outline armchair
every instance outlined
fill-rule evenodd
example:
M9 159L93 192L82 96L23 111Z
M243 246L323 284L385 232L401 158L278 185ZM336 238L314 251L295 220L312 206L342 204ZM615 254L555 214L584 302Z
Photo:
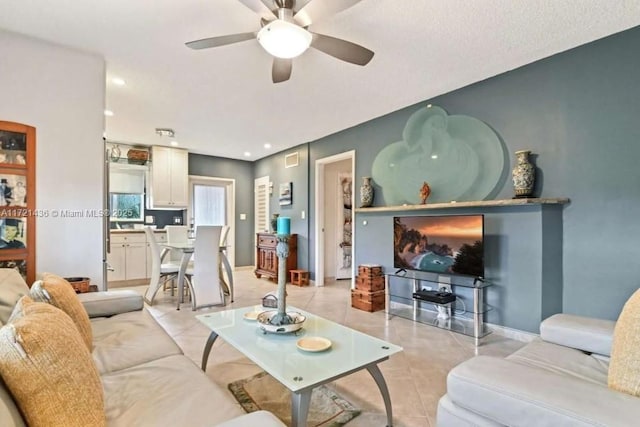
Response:
M541 336L506 358L477 356L459 365L449 372L447 379L447 394L440 399L437 414L437 426L586 426L590 425L623 426L637 425L640 415L640 398L610 389L607 384L609 365L615 322L565 314L557 314L543 321L540 328Z

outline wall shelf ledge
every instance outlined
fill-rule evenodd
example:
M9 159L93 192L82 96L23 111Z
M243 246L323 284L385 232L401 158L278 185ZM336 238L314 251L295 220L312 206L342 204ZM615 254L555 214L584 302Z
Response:
M567 198L518 198L516 199L490 200L476 201L467 201L440 203L413 205L385 206L365 208L356 208L355 213L362 213L391 212L410 211L422 211L442 209L477 208L518 206L537 205L562 205L567 204L571 201Z

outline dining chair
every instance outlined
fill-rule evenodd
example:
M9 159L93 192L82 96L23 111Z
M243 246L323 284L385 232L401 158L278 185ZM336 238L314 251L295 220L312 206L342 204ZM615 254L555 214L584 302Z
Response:
M200 308L225 304L223 289L220 282L219 263L220 263L219 250L221 236L222 226L197 226L194 247L194 261L192 266L187 267L186 274L186 281L191 291L192 305L192 309L196 310Z
M153 230L149 227L145 227L144 230L150 248L152 265L151 270L151 280L144 296L145 301L151 306L157 292L167 281L176 279L179 271L179 264L173 263L162 263L163 254L155 238Z
M233 279L228 259L227 244L228 234L231 227L225 224L222 228L220 240L221 260L219 267L220 280L222 285L225 289L225 293L229 294L232 303L234 300L234 294ZM225 267L229 268L223 268L223 263L225 263ZM227 272L226 277L225 276L225 271Z
M182 244L188 242L188 227L181 225L179 226L165 226L166 233L167 239L167 243L172 244ZM180 263L182 256L182 252L177 250L169 250L169 259L171 262Z

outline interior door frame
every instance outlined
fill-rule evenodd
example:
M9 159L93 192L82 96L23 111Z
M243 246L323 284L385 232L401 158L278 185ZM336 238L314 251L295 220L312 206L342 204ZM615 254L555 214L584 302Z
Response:
M325 165L344 160L351 160L352 183L355 183L354 174L355 176L356 154L355 150L349 151L319 159L315 161L315 265L315 286L324 286L324 267L325 263L324 254L324 218L325 212L324 205ZM355 211L352 214L352 255L351 278L351 287L355 287L355 254L356 240ZM355 207L355 191L352 191L352 207Z
M230 227L227 239L228 244L226 254L232 269L235 268L235 183L236 179L193 175L189 175L188 183L189 187L188 195L187 216L187 220L186 224L190 229L192 226L192 206L193 188L194 184L207 185L220 185L225 187L226 199L226 210L227 224Z

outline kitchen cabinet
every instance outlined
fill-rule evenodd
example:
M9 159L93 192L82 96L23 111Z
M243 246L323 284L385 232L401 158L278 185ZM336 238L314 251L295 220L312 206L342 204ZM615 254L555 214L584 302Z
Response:
M147 280L151 277L152 259L150 251L150 246L146 239L144 232L138 231L134 232L111 232L111 248L110 252L107 256L107 261L112 269L108 271L108 282L114 282L118 281ZM159 244L166 242L166 233L161 232L157 232L153 234Z
M154 209L160 208L179 209L186 209L188 204L188 153L186 150L157 146L153 146L151 151L152 153L152 160L150 178L150 185L147 187L150 205L149 208Z
M113 271L109 271L108 277L108 281L113 281L143 279L147 277L146 268L146 239L144 233L122 233L116 234L112 233L111 238L111 250L107 257L108 262Z
M279 260L276 253L276 243L277 245L276 235L271 233L257 233L256 258L256 268L254 272L257 278L265 276L276 283L278 280L278 272ZM286 278L285 282L288 282L290 277L289 271L297 268L297 234L291 234L289 240L289 255L286 262Z

